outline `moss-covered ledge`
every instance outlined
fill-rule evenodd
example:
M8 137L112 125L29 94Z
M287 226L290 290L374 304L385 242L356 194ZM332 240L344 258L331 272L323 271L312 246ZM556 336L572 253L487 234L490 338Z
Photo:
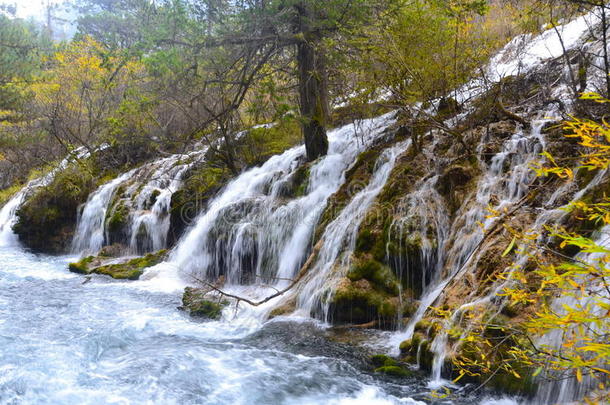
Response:
M167 250L162 250L157 252L148 254L142 257L129 259L124 261L111 260L109 261L107 256L89 256L84 258L77 262L69 264L69 270L75 273L88 275L91 274L100 274L109 276L115 279L124 280L137 280L143 273L146 268L151 267L162 262L167 256Z

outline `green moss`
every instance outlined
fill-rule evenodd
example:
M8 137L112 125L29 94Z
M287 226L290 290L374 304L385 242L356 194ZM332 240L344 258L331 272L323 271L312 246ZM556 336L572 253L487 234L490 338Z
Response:
M379 354L377 355L372 355L370 359L372 363L375 367L380 367L385 365L389 366L397 364L396 360L392 358L389 356L383 354Z
M91 168L86 160L80 164L73 164L58 173L50 184L35 191L21 206L16 213L17 221L14 227L14 231L25 245L35 250L50 253L61 253L69 246L76 224L78 207L87 200L88 195L93 191L96 185Z
M382 354L371 356L371 362L375 368L375 372L381 373L397 377L406 377L412 375L410 371L404 368L399 364L397 360L393 358Z
M347 277L352 281L357 281L363 279L368 280L375 289L381 290L389 293L393 295L398 295L399 293L398 283L395 276L389 267L373 259L363 259L355 262L348 272Z
M231 178L231 173L227 168L211 166L212 162L207 161L193 167L185 174L182 188L176 191L172 196L170 208L170 243L176 240L182 233L191 220L195 218L199 212L203 210L207 207L207 203Z
M414 374L410 372L404 368L399 366L383 366L376 369L375 368L375 372L384 374L396 377L408 377L413 375Z
M434 357L434 355L431 350L431 343L432 337L428 337L420 332L416 332L411 339L406 340L402 342L399 347L403 360L409 363L416 363L419 359L419 365L422 369L427 371L431 370Z
M114 233L121 232L125 228L128 223L129 209L126 205L121 202L119 202L117 206L114 206L112 210L107 214L106 225L107 229L110 233Z
M137 280L143 273L146 268L151 267L161 262L167 257L167 250L162 250L155 253L150 253L143 257L132 259L125 262L106 265L103 264L102 258L90 256L76 263L69 264L69 270L81 274L89 274L93 273L107 275L115 279L128 280Z
M182 298L183 308L187 310L191 316L201 318L211 319L215 320L221 317L223 308L228 304L226 301L216 302L211 301L205 298L207 292L197 288L186 287Z
M346 278L340 283L330 301L330 311L333 322L337 324L364 324L372 321L376 321L378 326L384 328L390 328L394 326L399 314L398 299L393 295L382 290L375 289L370 282L365 279L353 282Z
M77 262L69 264L69 270L72 272L82 274L89 274L89 266L92 262L94 260L94 256L89 256L84 258Z
M261 164L268 160L272 156L280 154L292 147L299 144L302 140L300 124L297 119L284 119L274 124L276 125L255 128L248 130L244 136L239 142L238 148L241 156L244 162L247 167L256 166Z
M0 207L7 203L13 196L23 188L23 184L16 184L14 185L9 187L2 190L0 190Z
M294 174L292 181L294 189L293 196L295 198L304 196L306 194L309 183L310 171L310 167L305 165L298 167Z

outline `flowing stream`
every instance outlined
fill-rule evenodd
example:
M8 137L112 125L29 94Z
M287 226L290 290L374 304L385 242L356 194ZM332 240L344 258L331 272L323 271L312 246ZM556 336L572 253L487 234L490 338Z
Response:
M69 258L36 256L14 248L1 247L0 252L0 404L301 404L322 403L333 404L362 403L391 404L395 403L416 404L411 398L418 388L405 386L396 392L397 387L376 380L353 365L353 359L332 356L332 346L315 348L321 339L304 324L261 331L236 327L224 322L196 323L177 310L180 295L154 292L122 283L110 282L101 277L83 285L83 279L68 272L66 266ZM309 345L308 351L297 348Z

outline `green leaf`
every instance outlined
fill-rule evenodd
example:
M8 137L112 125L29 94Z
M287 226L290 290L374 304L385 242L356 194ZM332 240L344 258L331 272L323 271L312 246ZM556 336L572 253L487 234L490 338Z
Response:
M508 247L506 249L502 254L501 256L504 257L506 257L512 250L513 249L516 242L516 235L512 240Z
M543 369L543 367L538 367L534 372L532 375L534 377L538 376L542 371Z

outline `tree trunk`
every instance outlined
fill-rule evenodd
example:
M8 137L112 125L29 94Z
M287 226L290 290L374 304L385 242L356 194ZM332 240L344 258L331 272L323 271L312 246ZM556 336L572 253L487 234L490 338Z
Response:
M328 141L325 127L329 112L327 93L326 73L324 59L316 48L319 39L310 29L311 14L308 6L302 3L297 9L298 13L298 33L302 35L302 39L297 46L297 60L299 72L299 89L301 114L303 121L302 126L308 160L311 161L327 154L328 150Z

